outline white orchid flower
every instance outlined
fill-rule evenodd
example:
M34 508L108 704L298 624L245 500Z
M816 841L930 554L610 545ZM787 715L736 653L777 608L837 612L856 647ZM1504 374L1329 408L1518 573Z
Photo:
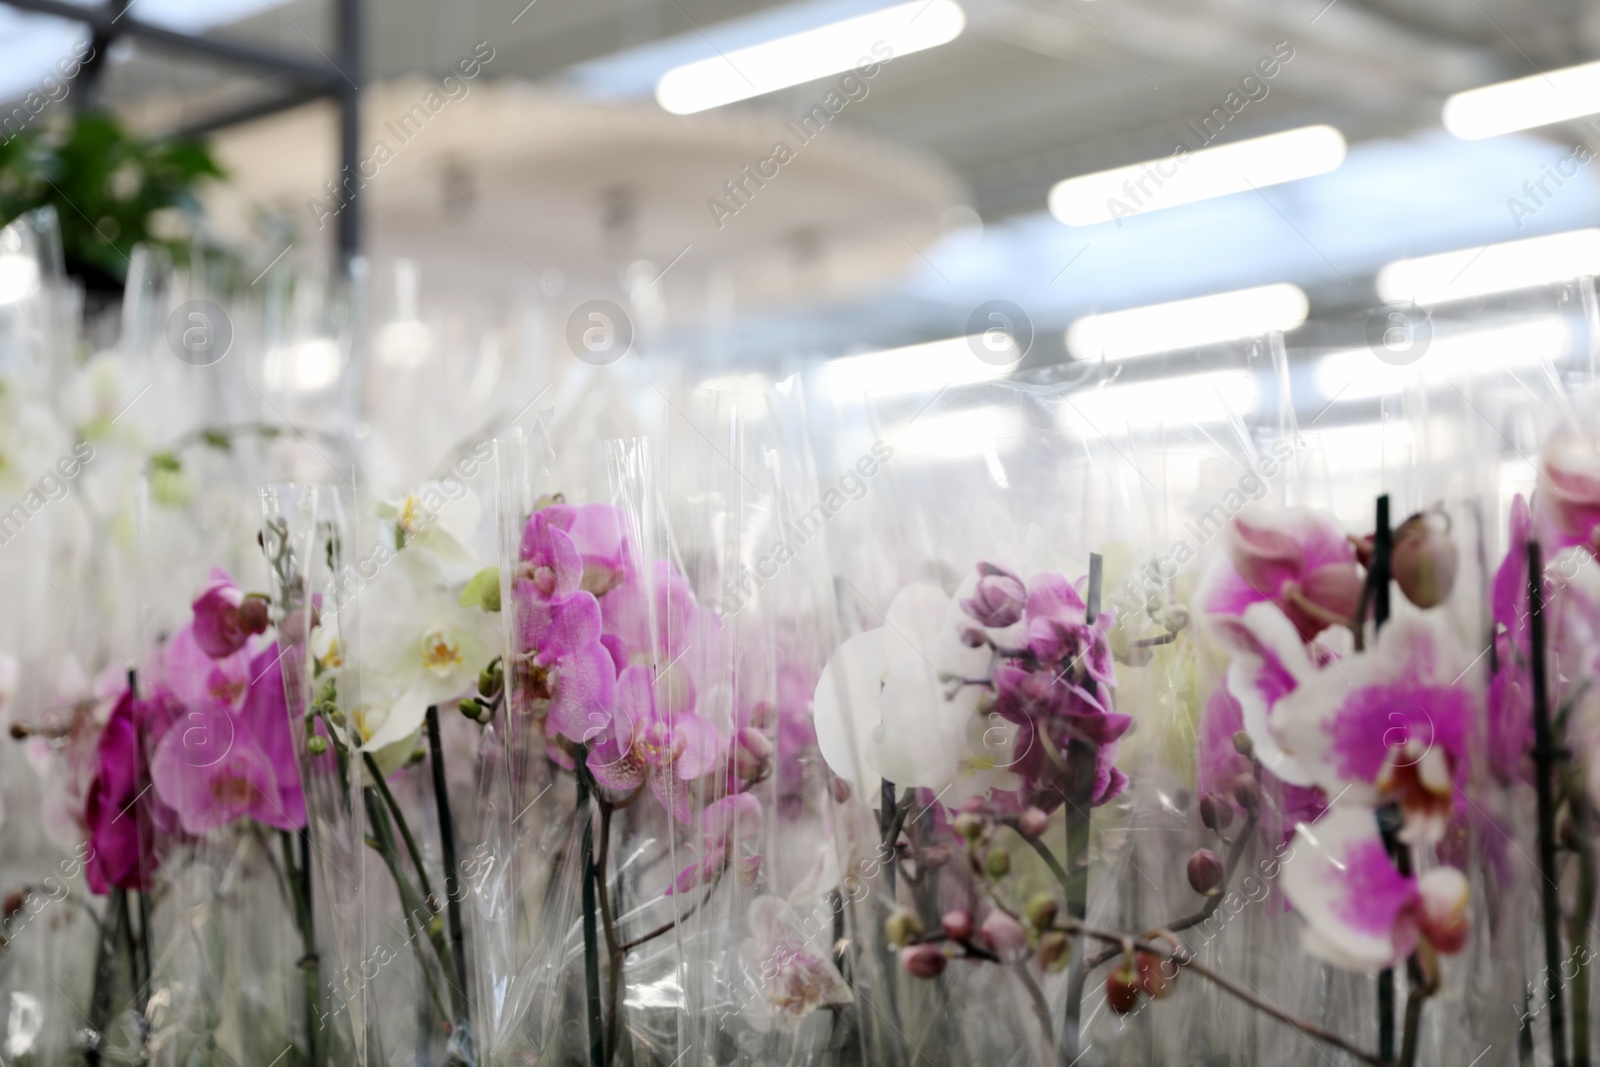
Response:
M840 646L820 676L813 703L819 750L834 773L850 782L870 800L878 797L881 780L893 782L898 788L923 787L935 790L947 807L994 788L1015 788L1015 776L996 764L994 755L972 739L983 735L985 723L979 716L986 689L975 685L954 686L953 679L981 676L991 664L990 649L962 645L959 634L967 621L957 599L930 585L914 584L900 590L888 609L885 626L853 637Z
M421 544L413 543L389 560L360 595L361 644L360 648L362 712L357 723L364 751L377 752L413 737L421 729L429 705L445 705L468 691L499 648L499 636L489 618L476 608L460 606L459 582L452 581L440 556Z

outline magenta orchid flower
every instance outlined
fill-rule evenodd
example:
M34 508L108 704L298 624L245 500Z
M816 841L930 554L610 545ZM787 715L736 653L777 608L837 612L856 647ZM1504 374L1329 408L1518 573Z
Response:
M1302 640L1309 641L1329 625L1352 619L1358 606L1362 582L1352 545L1333 523L1308 510L1298 509L1273 514L1249 513L1236 516L1227 528L1225 553L1207 573L1198 598L1203 610L1210 615L1241 616L1252 603L1268 602L1277 606L1293 623Z
M1319 669L1274 705L1271 726L1278 743L1331 799L1331 803L1373 807L1396 802L1405 819L1398 837L1409 843L1435 843L1443 836L1468 771L1468 741L1481 701L1469 657L1446 624L1434 614L1393 619L1378 633L1372 648Z
M1253 743L1255 756L1267 771L1281 781L1297 787L1311 786L1314 780L1308 771L1281 747L1271 727L1274 711L1280 701L1303 683L1315 677L1320 666L1332 660L1318 645L1306 646L1294 624L1274 603L1258 602L1247 607L1239 617L1221 615L1210 618L1212 632L1232 655L1225 680L1226 690L1240 708L1241 727Z
M144 754L149 746L163 739L179 709L169 697L158 693L148 700L135 700L130 690L123 689L97 741L95 770L87 791L84 817L91 850L84 872L91 891L104 896L113 887L147 892L162 858L154 843L170 836L177 828L178 816L150 786Z
M623 671L616 681L616 709L609 729L597 735L590 734L589 770L600 785L621 792L631 791L646 783L669 811L682 822L693 822L685 802L685 784L705 775L726 756L726 744L714 729L685 708L669 707L658 701L650 667L632 666Z
M1029 582L1022 620L1028 656L1002 660L994 668L995 713L1018 727L1008 768L1021 779L1022 801L1049 812L1060 806L1075 786L1067 781L1062 755L1074 741L1091 746L1096 756L1090 802L1098 807L1126 789L1128 778L1114 766L1118 742L1132 724L1131 717L1111 709L1116 678L1108 636L1115 623L1114 611L1103 611L1092 624L1087 622L1087 606L1073 585L1062 575L1044 571Z
M1393 966L1411 954L1422 937L1438 952L1452 955L1464 946L1468 930L1468 884L1463 874L1453 867L1437 867L1420 876L1400 873L1387 853L1373 810L1353 805L1334 808L1314 825L1300 825L1283 866L1283 888L1290 903L1306 922L1305 947L1310 954L1348 969L1372 972Z
M290 828L298 829L306 825L306 810L282 675L281 656L277 648L270 645L261 650L250 663L250 686L238 718L242 727L254 741L271 768L278 794L266 798ZM273 826L278 823L263 819Z
M212 567L208 584L192 604L194 641L211 658L220 660L242 649L251 635L263 632L267 627L269 619L265 601L256 596L247 598L224 568Z

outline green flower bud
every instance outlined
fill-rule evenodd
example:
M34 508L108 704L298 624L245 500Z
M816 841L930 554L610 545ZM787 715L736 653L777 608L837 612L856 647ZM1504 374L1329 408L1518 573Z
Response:
M996 879L1003 878L1010 870L1009 853L1003 848L997 847L990 850L986 859L986 869L990 877Z
M916 914L903 907L897 907L888 917L885 922L885 931L887 939L892 946L901 947L912 942L923 934L924 929Z
M323 754L327 751L328 745L327 739L320 735L314 735L308 739L307 746L311 755L315 756L319 756Z
M1030 898L1023 913L1037 930L1045 930L1051 927L1057 914L1058 908L1057 901L1048 893L1040 892Z

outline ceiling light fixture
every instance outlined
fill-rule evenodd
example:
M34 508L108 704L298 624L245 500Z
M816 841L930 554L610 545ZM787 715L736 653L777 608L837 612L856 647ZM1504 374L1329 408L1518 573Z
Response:
M1076 359L1124 359L1166 351L1193 348L1294 329L1305 321L1310 306L1306 294L1299 287L1285 282L1089 316L1072 323L1066 334L1067 348Z
M1420 305L1437 304L1559 283L1587 275L1600 274L1600 229L1590 228L1390 262L1379 270L1375 281L1380 298L1386 302L1405 300Z
M826 364L823 371L825 386L830 395L841 398L866 396L871 399L936 391L948 386L987 381L1005 377L1017 359L996 358L995 350L984 347L993 339L980 335L957 337L837 359Z
M1070 226L1086 226L1120 219L1147 211L1168 208L1310 177L1337 169L1346 157L1346 142L1340 131L1328 125L1316 125L1195 151L1181 150L1167 157L1067 179L1054 185L1047 201L1054 218Z
M1448 131L1462 139L1475 140L1569 120L1600 112L1600 62L1592 62L1456 93L1448 98L1443 108L1442 121Z
M944 44L958 37L965 27L965 14L955 0L915 0L673 68L660 78L655 92L658 103L673 114L690 114L813 81Z

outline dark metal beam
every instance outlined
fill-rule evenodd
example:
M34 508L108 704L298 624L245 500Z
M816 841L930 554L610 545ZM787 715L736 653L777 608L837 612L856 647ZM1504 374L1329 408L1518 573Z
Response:
M217 60L256 68L292 77L305 83L331 89L346 82L345 75L330 64L308 61L289 55L214 38L197 37L150 24L126 15L119 17L108 8L84 7L58 0L0 0L17 9L48 15L85 24L98 36L133 38L153 45ZM341 10L349 0L340 0Z
M301 88L233 108L221 111L173 131L173 136L187 138L198 138L225 128L270 116L319 99L330 97L328 90L314 88Z

